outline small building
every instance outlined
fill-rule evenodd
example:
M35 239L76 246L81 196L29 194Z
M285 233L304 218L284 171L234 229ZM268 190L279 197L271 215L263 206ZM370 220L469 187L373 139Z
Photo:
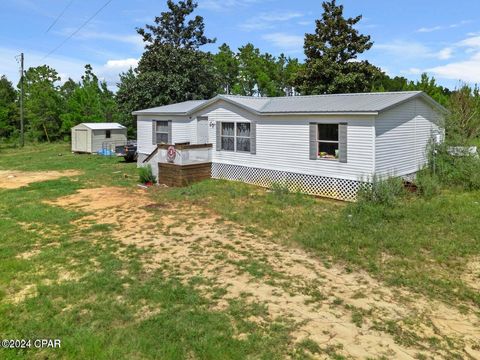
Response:
M103 149L114 151L115 146L125 145L127 141L127 128L121 124L115 123L81 123L71 129L72 152L85 153L96 153Z
M296 191L343 200L355 200L360 183L370 182L374 175L410 178L427 164L429 144L443 135L442 126L446 109L422 92L392 92L267 98L220 95L206 101L191 101L133 112L137 117L137 128L138 162L140 167L150 162L156 174L166 155L165 145L186 144L211 144L210 158L204 160L211 163L211 176L215 178L235 180L267 187L277 183Z

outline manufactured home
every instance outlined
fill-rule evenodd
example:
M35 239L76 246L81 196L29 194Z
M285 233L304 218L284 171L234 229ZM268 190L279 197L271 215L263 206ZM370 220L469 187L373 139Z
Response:
M423 92L393 92L286 97L251 97L219 95L210 100L190 101L133 112L137 117L137 127L138 163L140 167L150 163L158 179L182 176L181 166L190 166L205 175L205 168L201 169L200 163L206 164L213 178L236 180L267 187L277 182L299 192L345 200L354 200L360 184L371 180L374 175L386 176L413 177L426 163L429 144L441 138L443 118L446 110Z
M121 124L115 123L81 123L71 129L72 152L83 153L97 153L98 151L105 150L113 151L117 145L125 145L127 141L127 128Z

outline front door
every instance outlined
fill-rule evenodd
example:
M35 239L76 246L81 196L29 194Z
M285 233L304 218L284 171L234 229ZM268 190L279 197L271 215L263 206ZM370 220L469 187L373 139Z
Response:
M209 130L208 119L207 117L198 117L197 120L197 144L206 144L209 142L209 138L208 134Z

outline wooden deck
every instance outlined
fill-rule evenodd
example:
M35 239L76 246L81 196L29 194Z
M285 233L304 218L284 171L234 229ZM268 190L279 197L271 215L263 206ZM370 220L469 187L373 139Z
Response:
M211 178L211 161L206 163L202 163L186 165L178 165L166 163L159 163L159 183L172 187L180 187L187 186L193 183Z

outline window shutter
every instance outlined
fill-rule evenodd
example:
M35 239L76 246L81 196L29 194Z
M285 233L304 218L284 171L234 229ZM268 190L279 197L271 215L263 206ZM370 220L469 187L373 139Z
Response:
M250 153L252 154L256 154L256 122L252 121L250 124Z
M345 123L340 123L339 126L339 161L342 163L347 163L347 153L348 148L347 144L348 132L348 125Z
M152 122L152 143L153 145L157 145L156 138L156 125L157 123L154 119Z
M216 121L216 150L219 151L221 150L221 132L222 124L220 121Z
M310 149L310 159L313 160L317 160L318 158L318 141L317 143L318 137L317 133L318 129L318 125L315 123L310 123L309 125L309 129Z
M172 120L169 120L168 123L168 142L169 144L173 144L172 133Z

